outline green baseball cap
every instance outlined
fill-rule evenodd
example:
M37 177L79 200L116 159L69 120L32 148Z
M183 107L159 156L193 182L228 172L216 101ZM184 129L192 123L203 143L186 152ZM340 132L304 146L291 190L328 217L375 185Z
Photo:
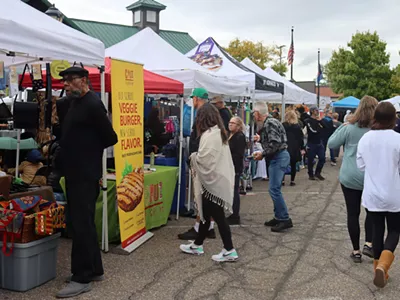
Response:
M191 98L195 97L199 97L198 98L207 100L209 95L208 96L208 91L206 89L202 88L195 88L192 93Z

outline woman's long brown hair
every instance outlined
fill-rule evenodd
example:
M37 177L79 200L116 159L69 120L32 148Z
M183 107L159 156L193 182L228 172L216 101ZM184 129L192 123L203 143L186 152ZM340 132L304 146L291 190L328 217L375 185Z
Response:
M349 123L353 124L357 123L359 128L370 128L374 119L374 115L376 107L378 106L378 102L374 97L368 96L364 96L361 100L358 107L356 111L353 115L349 117Z
M206 103L197 111L196 118L196 127L199 138L204 132L217 125L221 132L222 143L226 144L228 140L228 136L218 109L213 105Z

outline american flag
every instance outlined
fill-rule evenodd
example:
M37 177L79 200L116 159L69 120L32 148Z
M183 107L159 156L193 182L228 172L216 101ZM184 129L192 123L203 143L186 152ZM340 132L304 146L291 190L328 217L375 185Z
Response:
M293 64L294 58L294 52L295 54L294 47L293 37L292 35L292 39L290 47L288 53L288 64L289 66Z

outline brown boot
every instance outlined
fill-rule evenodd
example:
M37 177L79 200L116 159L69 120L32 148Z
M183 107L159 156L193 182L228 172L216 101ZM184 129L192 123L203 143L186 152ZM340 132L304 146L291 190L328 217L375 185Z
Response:
M374 285L380 288L382 288L386 286L388 279L388 272L394 260L394 256L392 252L387 250L384 250L381 254L378 264L377 264L375 272Z

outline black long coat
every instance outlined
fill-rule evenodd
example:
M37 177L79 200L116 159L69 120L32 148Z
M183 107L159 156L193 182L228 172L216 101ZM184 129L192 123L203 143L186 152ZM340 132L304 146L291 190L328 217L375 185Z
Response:
M285 129L287 137L288 149L289 155L290 153L291 160L300 161L301 159L301 153L300 151L304 149L304 135L300 125L298 124L290 124L284 121L283 125Z

